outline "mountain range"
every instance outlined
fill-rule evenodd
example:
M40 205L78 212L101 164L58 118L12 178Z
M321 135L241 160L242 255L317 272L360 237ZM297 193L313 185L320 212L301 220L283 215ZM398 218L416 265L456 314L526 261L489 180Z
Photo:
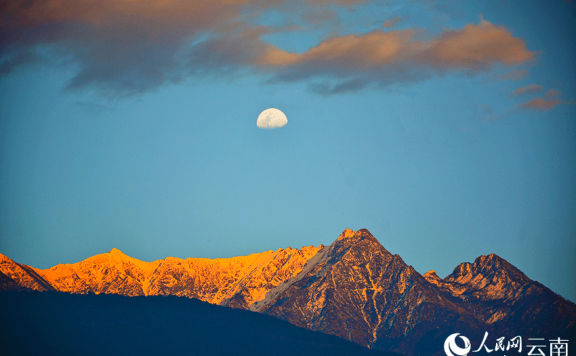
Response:
M61 264L48 269L38 269L17 263L0 253L0 290L17 290L56 291L77 294L118 294L126 296L179 296L198 299L214 304L271 315L303 328L337 336L369 348L408 355L444 355L444 342L450 334L459 333L470 339L476 349L487 332L486 344L494 347L499 337L512 338L520 335L526 342L528 338L576 338L576 305L529 278L518 269L497 255L480 256L472 263L465 262L457 266L451 274L441 280L433 270L421 275L398 256L390 253L365 229L354 231L347 229L329 246L279 249L245 256L219 259L192 258L182 259L170 257L152 262L146 262L130 257L115 249L74 264Z

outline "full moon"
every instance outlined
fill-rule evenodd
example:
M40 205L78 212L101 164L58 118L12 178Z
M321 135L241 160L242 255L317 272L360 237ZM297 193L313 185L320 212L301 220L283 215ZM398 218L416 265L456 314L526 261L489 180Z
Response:
M286 115L280 110L275 108L270 108L265 110L258 116L257 123L257 127L263 129L272 129L279 128L285 126L288 122Z

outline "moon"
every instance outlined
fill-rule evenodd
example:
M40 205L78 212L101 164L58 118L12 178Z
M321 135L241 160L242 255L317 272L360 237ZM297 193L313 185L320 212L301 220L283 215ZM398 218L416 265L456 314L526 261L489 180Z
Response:
M257 119L257 127L263 129L272 129L279 128L285 126L288 122L286 115L280 110L275 108L268 108L260 113Z
M444 347L445 352L447 356L466 356L471 349L471 345L469 339L463 336L459 336L464 342L464 348L461 348L456 345L456 338L460 333L456 333L451 335L445 340Z

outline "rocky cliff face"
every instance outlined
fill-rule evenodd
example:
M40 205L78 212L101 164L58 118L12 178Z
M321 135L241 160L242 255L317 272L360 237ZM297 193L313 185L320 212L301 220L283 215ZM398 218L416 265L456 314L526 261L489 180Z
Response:
M531 280L519 270L497 255L480 256L472 263L462 263L446 278L440 279L433 270L422 276L398 256L390 253L366 230L353 231L346 229L331 246L290 248L225 259L173 258L151 262L144 262L128 256L116 249L75 264L58 265L49 269L41 270L16 263L0 254L0 290L13 289L55 290L72 293L120 294L128 296L155 295L174 295L195 298L212 303L273 315L301 327L338 336L367 347L410 355L444 355L443 344L448 334L461 333L477 344L481 341L485 331L489 332L493 345L497 336L558 337L573 339L576 334L576 305L555 294L543 285Z

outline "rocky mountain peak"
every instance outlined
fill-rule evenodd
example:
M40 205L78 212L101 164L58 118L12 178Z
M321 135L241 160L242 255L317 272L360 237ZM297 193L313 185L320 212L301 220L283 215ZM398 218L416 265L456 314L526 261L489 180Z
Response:
M438 281L441 280L440 278L434 270L431 270L427 272L422 276L425 278L429 281L434 280L434 281Z
M272 289L263 300L253 304L250 309L278 317L302 327L335 335L363 345L377 348L388 343L390 339L398 340L414 327L422 314L429 314L428 308L421 312L424 305L432 305L438 299L433 295L428 303L423 303L430 293L431 287L414 269L404 263L400 257L390 253L365 229L355 231L347 229L328 247L323 249L310 259L298 275L286 283ZM410 311L417 306L417 311Z
M365 240L369 240L374 242L379 243L373 235L366 229L361 229L356 231L346 228L338 238L335 243L341 242L340 243L344 242L351 245L359 242Z
M492 253L488 255L482 255L476 258L473 265L475 269L479 268L486 269L498 269L502 268L506 261L497 255Z
M444 278L445 281L452 281L459 280L464 277L466 276L470 276L472 273L472 264L468 262L464 262L455 267L455 268L452 273Z
M473 264L466 262L457 266L452 273L443 280L447 282L456 282L461 284L465 284L480 278L486 280L493 280L497 278L504 278L523 284L529 283L532 281L519 270L504 259L493 253L488 255L482 255L476 258Z
M355 231L348 228L346 228L339 237L338 239L341 239L353 237L355 233Z
M123 252L116 248L112 248L109 252L111 254L126 256Z
M473 263L463 262L455 268L453 272L442 280L440 284L434 283L449 291L455 296L464 300L498 301L511 304L529 294L540 293L544 290L542 286L529 279L525 274L505 260L497 255L493 254L478 256ZM486 320L491 323L497 321L496 317L502 318L504 314L501 313Z

